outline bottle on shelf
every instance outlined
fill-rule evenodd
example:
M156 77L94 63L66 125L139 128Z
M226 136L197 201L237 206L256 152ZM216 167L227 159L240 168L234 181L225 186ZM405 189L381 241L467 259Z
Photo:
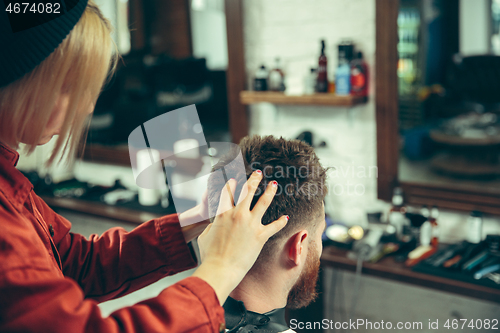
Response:
M336 87L335 82L335 73L332 73L328 81L328 93L335 94Z
M467 224L467 241L471 243L477 244L481 242L482 240L482 226L483 222L482 217L482 213L478 211L472 211L468 219Z
M407 210L404 204L403 190L399 187L395 187L393 191L392 201L391 199L392 205L390 211L391 212L399 212L405 214Z
M431 240L430 245L434 247L437 247L439 242L439 227L437 221L439 215L439 211L437 207L437 206L434 205L430 211L430 215L428 220L430 223L432 228L431 229Z
M358 52L356 57L351 63L351 95L367 99L368 93L368 86L369 76L368 67L365 61L364 61L362 52Z
M271 71L270 70L268 84L269 82L269 90L274 91L284 91L285 89L284 78L284 73L280 65L280 58L276 58L274 67Z
M268 89L268 81L267 83L268 77L268 72L265 66L261 65L259 69L256 71L254 81L254 90L257 91L267 91Z
M439 214L437 207L434 205L430 211L426 206L423 206L421 213L424 217L427 217L427 221L423 223L420 229L420 245L415 249L409 253L405 265L409 267L415 266L417 264L421 261L433 255L437 251L438 245L438 229L437 218Z
M404 232L404 227L409 225L409 221L405 214L407 210L404 205L404 201L402 189L400 187L396 187L393 191L392 204L388 217L388 222L395 227L396 231L396 235L398 239L402 239Z
M345 96L350 94L351 87L350 86L351 80L350 78L351 74L351 70L348 59L346 57L344 51L340 50L339 53L339 64L337 68L335 77L336 77L335 87L336 87L335 94Z
M348 60L346 61L349 63L353 60L354 54L354 44L351 40L347 39L346 39L341 41L341 42L338 46L338 50L339 60L340 62L340 54L342 53L344 58Z
M318 62L317 78L316 85L316 92L321 92L323 93L328 91L327 65L327 58L325 54L325 41L321 39L321 53Z
M425 222L421 225L420 230L419 240L419 244L422 245L426 246L431 244L432 234L432 225L430 221L429 222L430 216L430 211L427 206L424 205L421 209L421 215L425 217L426 218Z

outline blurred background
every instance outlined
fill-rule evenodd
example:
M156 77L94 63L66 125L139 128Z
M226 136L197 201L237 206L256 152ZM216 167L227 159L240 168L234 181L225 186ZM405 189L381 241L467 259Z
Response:
M321 276L322 297L310 307L287 315L309 321L325 318L339 322L360 317L374 321L423 321L423 331L430 331L428 321L500 318L500 267L475 279L473 274L499 263L500 221L500 0L95 0L115 28L113 36L122 58L115 76L105 88L96 105L82 159L68 166L43 167L52 144L40 147L30 156L21 155L18 167L26 173L46 202L73 223L73 231L89 235L118 225L130 229L148 219L175 212L169 192L142 191L135 185L128 148L128 134L144 122L181 107L195 103L206 142L238 142L248 134L272 135L304 140L314 147L324 166L333 167L328 180L330 189L325 204L330 233L326 233ZM105 316L118 308L158 294L165 287L193 273L188 271L115 301L100 305ZM178 158L185 177L192 177L211 166L211 158L194 160ZM360 261L356 245L370 234L376 238L359 276L354 273ZM426 254L409 263L408 253L421 246L430 246ZM443 264L461 255L457 262L445 268ZM389 243L398 246L390 256ZM196 203L196 196L184 198ZM484 327L469 330L484 331Z

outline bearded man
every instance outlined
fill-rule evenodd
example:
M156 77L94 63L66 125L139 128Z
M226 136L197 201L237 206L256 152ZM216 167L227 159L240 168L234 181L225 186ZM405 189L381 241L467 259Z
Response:
M322 245L321 236L326 226L323 200L327 191L326 182L326 169L322 167L312 147L301 141L272 137L253 136L244 138L239 145L240 151L234 151L222 158L214 167L214 171L222 169L223 172L213 172L208 181L208 200L210 216L214 216L218 206L220 195L227 181L223 175L229 174L236 179L237 185L234 195L235 199L239 197L246 180L255 170L261 170L263 177L252 203L252 207L264 192L266 184L272 181L277 182L278 189L272 202L262 219L262 224L267 224L288 213L289 220L286 226L279 232L268 240L255 264L224 304L227 332L293 332L285 321L285 307L296 309L306 306L317 297L316 289ZM245 168L245 174L235 163L231 163L241 151Z

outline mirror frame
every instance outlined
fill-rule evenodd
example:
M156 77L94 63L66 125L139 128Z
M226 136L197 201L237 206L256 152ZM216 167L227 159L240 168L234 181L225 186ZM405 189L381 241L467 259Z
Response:
M228 65L226 73L227 96L228 100L229 127L233 143L238 144L242 138L248 135L249 131L249 124L247 107L240 102L240 92L246 90L246 74L244 50L243 13L243 0L225 0L226 27L228 51Z
M397 64L398 59L397 50L398 37L397 32L397 20L399 8L399 0L376 1L376 50L375 87L377 136L378 198L387 201L391 200L393 188L397 186L402 187L407 203L415 205L435 205L442 208L464 211L478 210L487 213L500 215L500 194L489 191L477 191L465 189L456 184L442 185L436 185L408 182L399 182L398 177L399 147L400 138L398 129L399 107L398 103Z

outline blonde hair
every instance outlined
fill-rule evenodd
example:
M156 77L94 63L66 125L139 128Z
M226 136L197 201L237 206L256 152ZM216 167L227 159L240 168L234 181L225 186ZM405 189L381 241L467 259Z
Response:
M0 88L0 141L12 147L18 149L21 142L26 144L27 154L32 153L40 140L60 94L67 93L69 97L69 106L60 133L50 157L46 162L49 167L59 152L70 154L72 160L77 150L83 150L90 118L86 110L95 103L104 85L114 72L119 55L115 44L111 37L112 26L104 17L97 6L90 0L79 21L55 51L34 69L21 78L5 87Z

